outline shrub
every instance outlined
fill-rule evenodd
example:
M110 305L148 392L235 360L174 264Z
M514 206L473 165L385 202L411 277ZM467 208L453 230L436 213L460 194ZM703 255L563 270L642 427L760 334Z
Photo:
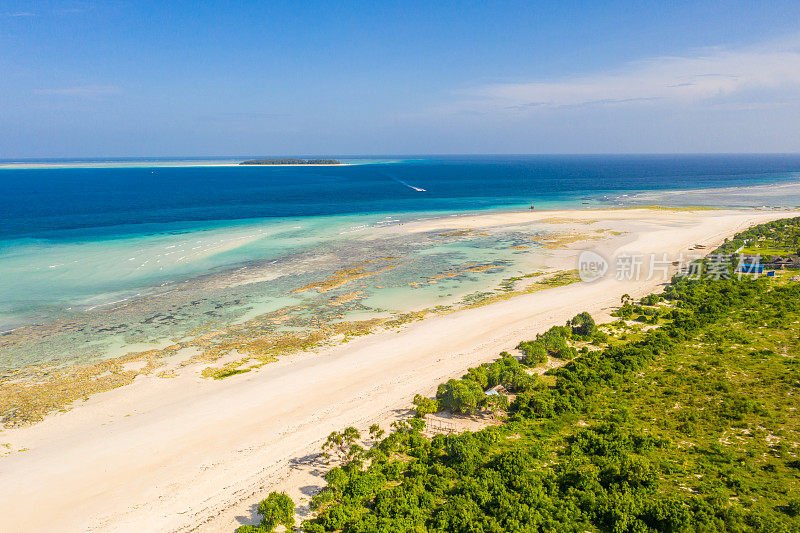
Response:
M236 533L265 533L270 531L258 525L242 525L236 529Z
M439 410L439 402L435 399L422 396L418 394L413 398L413 404L415 407L415 412L417 417L422 418L426 415L438 412Z
M294 504L290 497L284 492L271 492L268 497L259 503L257 510L262 519L259 525L243 525L236 529L237 533L263 533L272 532L278 524L282 524L288 530L293 530L295 525L295 519Z
M800 498L795 497L789 500L785 508L787 513L791 516L796 516L800 515Z
M571 334L585 338L590 338L596 331L596 325L594 320L588 312L582 312L569 321L569 325L571 326Z
M570 360L576 357L579 354L575 348L565 346L559 349L552 355L555 357L562 360Z
M641 299L641 304L651 306L656 304L663 299L661 295L657 294L651 294L646 296Z
M448 409L456 413L468 414L476 412L483 404L485 397L484 391L478 383L474 381L465 379L459 380L451 379L447 383L439 385L436 396L441 408Z
M542 343L537 341L523 341L516 348L523 352L522 363L529 366L534 366L543 363L547 361L547 351Z

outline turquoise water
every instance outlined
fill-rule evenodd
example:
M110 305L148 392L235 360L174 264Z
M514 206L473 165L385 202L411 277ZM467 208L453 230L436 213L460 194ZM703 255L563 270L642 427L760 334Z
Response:
M24 238L6 241L0 257L0 295L0 310L6 317L41 316L63 308L90 309L101 304L118 302L140 294L143 289L188 277L217 272L230 266L258 259L271 260L314 246L320 246L356 226L374 222L374 217L310 217L299 219L275 219L199 225L194 228L170 228L167 223L161 231L138 234L131 232L110 238L60 239L53 240Z
M406 236L374 231L422 218L491 209L546 208L638 205L800 206L800 156L500 156L482 157L350 159L352 165L337 167L168 166L166 161L81 162L78 169L66 162L51 162L48 168L0 168L0 208L5 215L0 221L0 332L33 327L34 350L20 350L29 340L0 344L0 365L22 359L39 362L64 353L99 356L111 349L183 338L198 328L227 327L294 304L333 316L342 308L329 306L326 299L356 290L364 293L347 306L348 318L407 311L433 305L448 305L470 293L495 286L510 276L529 273L541 267L534 243L548 231L543 227L505 228L491 234L444 238L435 234ZM351 287L326 294L293 291L361 262L394 256L389 269ZM457 271L467 263L494 267L432 281L431 276ZM533 242L532 249L521 253L510 247Z

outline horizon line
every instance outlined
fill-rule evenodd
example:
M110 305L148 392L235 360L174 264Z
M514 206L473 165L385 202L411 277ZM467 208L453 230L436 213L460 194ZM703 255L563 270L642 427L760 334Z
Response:
M344 159L353 158L447 157L491 157L550 156L679 156L762 155L785 156L800 156L800 152L554 152L502 153L485 152L471 153L445 152L441 153L404 153L390 154L386 153L366 154L319 154L225 155L137 156L128 155L124 156L113 155L97 156L37 156L15 157L0 157L0 162L33 162L57 160L62 161L130 160L204 160L227 159L241 159L257 157L278 157L282 158L295 157L335 157Z

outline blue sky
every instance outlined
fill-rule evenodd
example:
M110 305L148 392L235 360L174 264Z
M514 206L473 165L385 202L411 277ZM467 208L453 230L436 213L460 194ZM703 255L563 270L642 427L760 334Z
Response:
M45 157L470 153L800 152L800 2L304 2L55 2L0 0L0 158Z

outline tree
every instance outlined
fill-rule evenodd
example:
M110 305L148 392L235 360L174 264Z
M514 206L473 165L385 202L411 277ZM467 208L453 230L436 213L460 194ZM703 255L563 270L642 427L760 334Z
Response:
M262 518L259 525L244 525L237 528L236 533L265 533L272 532L277 525L281 524L288 530L293 530L295 525L295 519L294 504L291 498L284 492L273 492L269 494L267 498L261 501L258 506L257 511Z
M479 407L483 405L485 397L484 391L477 382L470 380L459 380L451 379L447 383L439 385L436 396L439 401L440 407L459 413L468 414L478 411Z
M553 355L555 357L562 360L570 360L576 357L578 353L576 349L572 347L565 346L558 349Z
M415 407L415 413L417 417L422 418L426 415L438 412L439 410L439 402L435 399L422 396L418 394L413 398L413 404Z
M380 440L384 435L386 431L382 430L378 424L372 424L369 428L369 433L372 439L376 441Z
M537 341L526 341L521 343L516 347L524 354L522 361L525 365L532 366L540 364L547 361L547 350L541 342Z
M587 312L582 312L569 321L573 334L583 337L590 337L596 332L596 324L591 315Z
M261 502L258 507L258 512L262 517L262 525L269 531L273 531L278 524L284 525L287 530L293 530L295 523L294 503L291 498L284 492L271 492L266 499Z
M355 459L363 449L355 444L360 438L360 433L353 427L347 427L341 432L332 432L328 437L322 448L324 451L323 455L329 460L332 452L338 461L347 461Z

